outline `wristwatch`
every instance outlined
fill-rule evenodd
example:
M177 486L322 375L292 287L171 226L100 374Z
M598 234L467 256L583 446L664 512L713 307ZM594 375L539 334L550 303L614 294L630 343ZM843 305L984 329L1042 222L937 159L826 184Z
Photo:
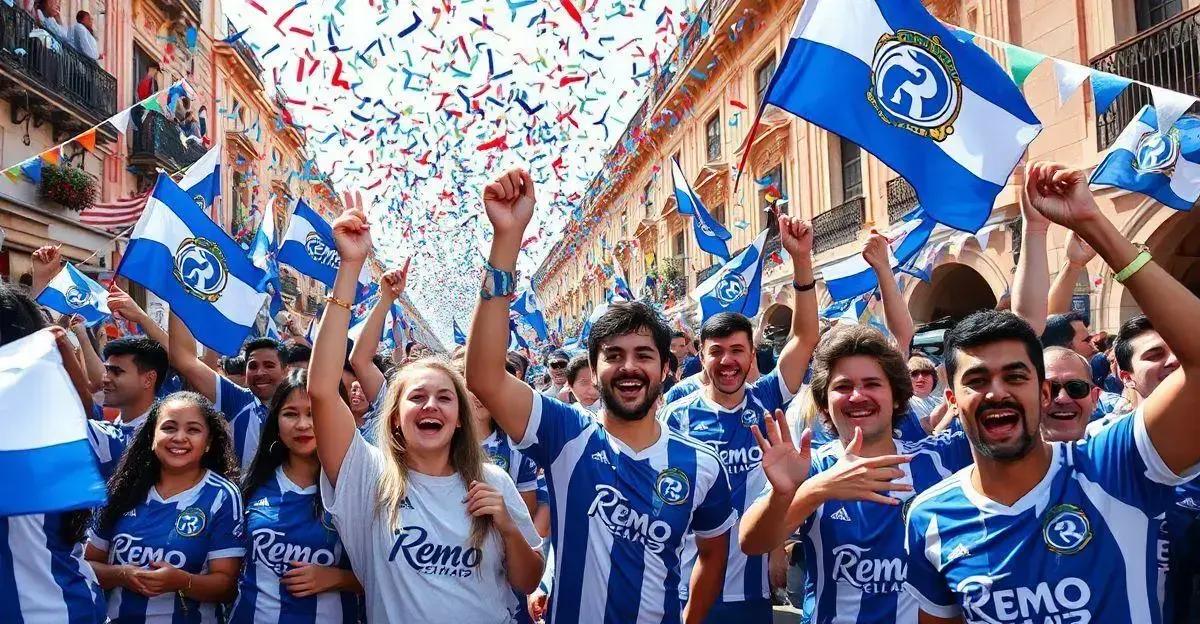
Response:
M490 300L495 297L508 297L514 293L516 280L514 272L501 270L486 262L480 295L483 300Z

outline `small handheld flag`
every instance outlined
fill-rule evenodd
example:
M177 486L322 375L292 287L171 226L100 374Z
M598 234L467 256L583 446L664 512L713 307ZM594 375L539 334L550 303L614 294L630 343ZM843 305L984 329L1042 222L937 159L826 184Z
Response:
M68 315L75 314L84 318L87 326L92 327L112 316L108 306L108 294L105 288L76 269L73 265L68 263L47 285L37 298L37 302L61 314Z
M535 293L531 288L518 295L512 305L512 310L534 329L540 340L548 340L549 332L545 320Z
M205 211L210 211L216 199L221 193L221 182L220 165L222 152L220 143L216 143L199 159L187 169L177 185Z
M466 335L459 326L457 320L453 320L453 326L454 342L458 345L466 345L467 339Z
M873 269L861 255L855 255L830 265L822 269L822 277L833 301L840 301L864 294L877 288L879 284ZM931 219L923 217L904 222L900 226L889 233L889 262L893 272L912 261L928 240L937 223Z
M702 321L720 312L736 312L751 318L756 315L760 306L763 258L762 252L769 230L764 229L752 243L726 263L716 272L702 283L691 293L691 297L699 303L702 311Z
M713 218L693 190L683 174L678 161L672 158L672 176L675 196L680 214L692 216L694 229L698 245L703 250L724 260L730 259L727 243L731 236L727 229Z
M1200 196L1200 117L1189 115L1182 116L1166 134L1159 133L1155 109L1147 104L1120 134L1092 175L1089 182L1098 186L1112 186L1143 194L1177 210L1188 211Z
M279 262L291 266L301 273L317 280L332 288L341 261L335 246L332 228L320 215L306 204L301 198L295 201L287 230L282 239L277 257Z

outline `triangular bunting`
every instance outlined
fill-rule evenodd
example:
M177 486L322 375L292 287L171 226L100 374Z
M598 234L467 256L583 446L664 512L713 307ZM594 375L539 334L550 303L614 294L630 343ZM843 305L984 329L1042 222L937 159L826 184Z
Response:
M123 135L128 132L128 130L131 120L131 108L128 108L119 112L109 119L109 123L113 125L117 132Z
M40 184L41 180L42 160L35 157L22 162L18 166L25 177L35 184Z
M1124 90L1132 84L1132 80L1113 74L1097 70L1091 70L1091 82L1097 117L1105 114L1112 103Z
M12 182L18 182L22 174L20 170L20 165L16 165L3 171L4 175Z
M147 98L140 103L147 111L155 111L165 115L164 111L161 104L158 100L157 94Z
M59 163L60 157L60 146L56 146L40 154L40 158L48 164L55 165Z
M1074 94L1089 76L1091 72L1090 68L1058 59L1053 59L1054 73L1058 88L1058 103L1060 107Z
M1196 97L1152 85L1147 85L1151 92L1157 117L1159 133L1165 135L1178 119L1185 112L1197 101Z
M1018 88L1021 88L1031 72L1047 57L1043 54L1035 52L1010 44L1005 43L1009 72Z
M96 128L92 128L73 138L73 140L89 152L94 151L96 143Z

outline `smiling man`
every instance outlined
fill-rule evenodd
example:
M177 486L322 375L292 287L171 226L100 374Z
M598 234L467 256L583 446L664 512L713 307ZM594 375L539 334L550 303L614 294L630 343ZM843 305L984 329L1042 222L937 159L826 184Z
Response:
M1200 314L1200 301L1127 239L1099 211L1088 189L1086 172L1039 162L1028 169L1025 186L1031 207L1051 221L1071 229L1099 253L1174 350L1180 364L1134 412L1078 443L1047 442L1041 429L1041 409L1051 401L1041 344L1030 324L1008 312L980 311L959 322L946 336L947 401L958 414L970 442L975 463L916 498L907 516L907 588L920 604L922 624L1022 622L1104 622L1108 624L1162 623L1157 587L1160 518L1174 501L1174 488L1200 473L1200 420L1194 416L1200 395L1200 336L1190 326Z
M517 442L517 446L545 470L552 519L551 536L557 561L547 621L613 623L701 622L721 588L728 546L728 531L735 521L726 474L718 457L707 446L662 426L652 415L666 377L670 331L654 309L641 302L614 303L593 325L588 340L588 356L604 406L598 415L534 391L505 370L510 295L515 291L515 263L535 205L533 180L521 169L501 176L484 190L484 207L495 232L468 343L465 371L469 388L491 413L496 423ZM686 605L679 599L680 553L685 535L694 532L700 557L690 581L693 591Z
M1041 426L1044 439L1051 442L1070 442L1082 439L1100 396L1101 389L1092 383L1090 366L1084 357L1071 349L1063 347L1048 347L1043 352L1048 388L1048 400L1043 404Z
M702 372L712 382L663 408L659 417L671 428L706 443L718 453L729 475L732 499L739 516L749 508L767 483L761 465L762 455L750 427L761 425L764 413L784 409L800 387L817 338L817 312L811 258L812 231L807 223L781 214L780 229L783 245L793 261L793 283L798 311L792 317L791 337L783 348L776 369L751 384L746 383L756 357L753 340L753 327L749 319L738 313L719 313L705 320L700 331ZM731 536L724 588L707 621L771 622L772 617L766 555L746 556L738 544L736 529ZM690 569L696 554L690 542L684 554L685 570ZM686 599L687 586L679 588Z

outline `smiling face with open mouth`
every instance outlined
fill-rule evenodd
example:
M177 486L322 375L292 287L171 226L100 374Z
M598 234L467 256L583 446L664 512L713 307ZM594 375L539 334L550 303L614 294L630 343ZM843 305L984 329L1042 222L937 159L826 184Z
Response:
M460 426L459 411L459 400L453 381L442 371L432 368L419 368L408 373L404 379L396 418L403 438L402 443L406 449L415 452L448 452L456 428Z
M841 437L847 440L851 438L856 427L862 429L863 439L868 443L891 437L895 401L891 385L880 363L876 358L866 355L854 355L838 359L832 367L827 395L830 417Z
M597 356L596 371L606 412L625 420L640 420L650 414L661 393L662 383L666 373L664 354L660 354L649 331L644 329L606 339L599 346L599 352Z
M269 402L286 372L282 365L277 349L261 348L247 353L247 359L245 380L247 388L261 401Z
M1050 441L1073 441L1081 439L1095 409L1101 391L1090 382L1090 368L1085 360L1075 352L1062 348L1050 348L1045 351L1046 376L1049 387L1048 402L1043 404L1041 425L1044 438Z
M178 471L189 470L199 466L210 443L210 431L204 415L196 406L179 401L169 401L160 406L153 439L153 451L163 468Z
M754 354L749 335L741 331L735 331L727 336L706 338L702 345L702 365L705 373L715 389L724 394L734 394L743 388L753 362Z
M955 354L957 361L953 392L947 392L947 400L958 407L965 433L982 456L1001 461L1014 461L1025 457L1042 439L1039 427L1041 405L1050 402L1022 342L1015 340L1001 340L976 347L962 349Z

